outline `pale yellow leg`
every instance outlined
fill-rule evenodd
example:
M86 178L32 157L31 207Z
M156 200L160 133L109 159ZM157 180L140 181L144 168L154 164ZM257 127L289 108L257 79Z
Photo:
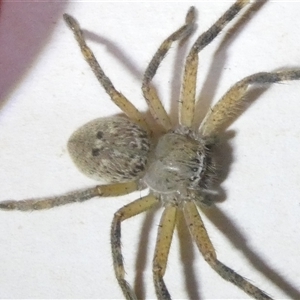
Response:
M114 268L116 277L126 299L129 300L136 300L137 298L134 292L129 284L125 279L125 273L122 253L121 248L121 222L136 215L148 210L160 202L153 196L149 195L128 204L117 211L114 216L111 229L111 242L113 261Z
M188 12L186 16L186 24L179 29L168 37L161 45L153 57L148 66L145 72L142 85L142 90L145 98L149 107L151 113L155 120L164 127L166 131L172 129L171 121L162 104L158 96L155 88L150 84L161 62L170 48L173 42L187 37L192 31L195 19L195 11L194 7L191 7Z
M176 222L177 207L171 205L166 207L161 218L160 224L159 226L156 244L154 257L153 262L153 275L156 292L158 299L163 300L167 300L171 299L171 297L164 282L163 277L165 273L168 257L170 247Z
M179 113L179 123L183 126L187 127L191 127L193 124L195 105L196 82L197 80L198 56L198 53L212 41L223 29L239 12L242 8L248 4L249 0L237 0L222 16L214 25L200 36L196 41L192 47L188 56L187 57L185 67L181 92L181 97Z
M250 85L257 84L261 85L264 84L269 84L283 81L294 80L300 80L300 70L286 70L288 71L268 72L263 72L254 74L243 79L232 86L221 99L207 114L200 127L200 133L206 138L213 138L219 134L222 131L226 129L226 125L228 125L233 118L239 111L244 101L244 97Z
M67 14L64 14L64 18L68 26L72 30L81 50L84 57L90 66L98 80L112 100L130 119L140 125L141 127L149 132L149 128L143 116L127 98L121 93L117 91L110 80L105 74L103 70L97 61L93 53L86 43L83 36L82 31L77 21L71 16Z
M5 210L12 210L29 211L36 210L49 209L54 207L76 202L82 202L98 196L103 197L118 196L127 194L137 190L138 188L136 182L132 182L128 183L117 184L98 186L91 188L68 193L64 195L54 197L46 198L42 198L30 199L18 201L11 200L0 202L0 209Z
M255 299L262 300L268 300L272 299L264 292L255 286L231 269L218 260L215 250L210 240L197 208L193 202L187 202L184 206L184 214L186 221L188 227L193 239L194 239L200 252L211 267L224 279L232 283L241 289L246 293Z

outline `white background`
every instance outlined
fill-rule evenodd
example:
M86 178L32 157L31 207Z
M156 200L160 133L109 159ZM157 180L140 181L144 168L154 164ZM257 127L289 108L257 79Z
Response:
M67 154L66 141L76 128L94 118L116 114L120 111L109 99L83 59L71 32L63 23L62 14L67 12L75 16L89 33L89 42L106 73L117 87L142 111L147 111L140 89L143 71L159 45L167 35L182 25L186 11L192 4L198 8L198 34L209 27L229 6L229 2L184 2L119 3L89 2L34 3L6 2L2 4L0 35L1 108L0 127L0 200L21 199L59 194L97 184L76 170ZM300 298L300 234L300 159L300 81L274 85L263 93L229 129L235 131L235 137L231 139L232 153L225 146L224 153L230 171L222 186L226 193L226 201L218 205L219 211L212 212L212 219L226 235L222 233L204 216L205 222L220 259L241 274L276 298ZM117 199L94 199L88 202L37 212L0 212L0 298L123 298L114 276L109 241L110 225L114 211L141 194L137 193ZM286 67L300 67L300 3L295 2L269 2L248 14L227 36L223 33L200 54L199 83L199 96L205 111L213 101L217 101L232 84L243 77L259 71L270 71ZM174 299L199 298L241 299L248 296L222 279L211 270L198 252L187 244L180 256L177 234L172 245L166 277L166 282ZM151 272L151 260L160 211L153 218L141 216L125 222L123 229L123 245L128 278L133 283L135 273L139 273L138 285L140 296L150 299L155 297ZM175 45L159 70L155 82L168 110L172 99L177 102L182 56ZM171 117L177 119L174 110Z

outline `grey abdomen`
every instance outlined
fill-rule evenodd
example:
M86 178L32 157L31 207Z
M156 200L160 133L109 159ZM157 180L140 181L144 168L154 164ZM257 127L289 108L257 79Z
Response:
M70 138L68 142L68 149L71 157L78 169L86 175L94 179L108 183L119 183L132 181L141 177L144 173L147 164L148 156L150 149L150 141L147 133L136 124L125 117L110 117L108 118L100 118L92 121L79 128Z

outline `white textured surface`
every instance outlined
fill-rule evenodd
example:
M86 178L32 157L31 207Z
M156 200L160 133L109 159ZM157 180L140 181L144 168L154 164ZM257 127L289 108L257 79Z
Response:
M82 57L70 31L64 24L61 17L64 11L76 17L94 40L89 43L107 74L118 88L142 110L147 110L139 88L143 72L162 39L183 23L185 13L190 5L195 5L199 12L197 33L202 32L228 8L229 2L191 2L137 3L85 2L55 3L21 3L5 2L2 6L0 35L1 49L1 102L0 133L0 199L20 199L58 194L96 184L76 171L67 153L66 142L73 130L93 118L119 113L97 82ZM230 174L223 184L228 199L218 206L226 217L217 219L229 236L229 240L223 236L205 219L210 234L221 260L276 298L300 298L299 248L300 204L300 128L299 124L300 106L300 82L276 84L268 90L229 128L237 133L232 140L233 150ZM0 298L123 298L113 273L109 241L110 223L114 212L132 198L127 196L121 199L98 199L85 203L32 213L0 212ZM267 2L241 26L219 51L213 64L213 54L224 37L224 33L200 55L199 86L205 82L200 98L208 104L212 96L216 102L231 84L245 76L260 71L269 71L284 67L300 66L299 19L300 2ZM190 297L236 299L248 297L244 293L220 278L208 267L195 249L192 257L187 254L190 265L185 276L176 238L171 251L166 281L174 300ZM142 239L148 239L147 264L143 271L143 255L136 261L143 216L124 223L123 242L128 277L132 282L137 263L139 272L143 272L147 299L155 297L151 279L151 258L158 221L156 216L153 222L153 230ZM174 64L176 45L161 67L155 81L168 108L170 104L170 95L176 96L178 88L170 74L179 67ZM290 293L286 294L273 284L271 268L282 276L276 279ZM247 259L253 260L256 266L262 267L261 259L267 264L263 275L256 270ZM29 49L22 48L28 41ZM209 73L209 81L203 79ZM238 251L239 246L246 257ZM299 291L293 292L291 286Z

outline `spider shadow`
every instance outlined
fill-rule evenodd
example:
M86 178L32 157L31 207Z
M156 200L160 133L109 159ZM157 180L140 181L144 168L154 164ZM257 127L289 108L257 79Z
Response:
M93 41L104 46L113 57L117 58L119 62L123 65L125 69L129 71L134 77L142 82L143 75L146 69L144 70L138 68L131 58L131 56L126 54L126 52L115 44L115 42L105 37L103 37L88 30L83 29L83 33L87 40ZM153 137L155 142L160 135L165 132L162 126L156 123L148 108L146 112L142 112L148 124L151 124L151 130L157 134ZM125 114L121 113L123 116Z
M252 266L288 295L289 295L290 299L300 299L300 291L294 286L289 283L284 277L284 275L280 275L274 268L265 263L264 259L252 249L243 235L243 234L234 224L222 211L220 208L215 206L207 211L201 210L217 228L221 232L226 236L234 247L243 253L244 256Z
M91 31L84 29L83 32L84 35L87 40L93 41L104 46L109 52L113 57L117 58L120 63L124 66L126 70L129 70L132 75L137 79L141 79L141 74L144 74L143 73L133 62L133 61L130 56L125 53L125 51L116 45L115 42L107 38L101 36Z
M284 276L279 274L275 269L265 263L264 259L251 248L243 234L235 225L234 222L227 217L218 206L214 205L206 209L200 208L202 213L212 222L219 231L223 233L234 247L242 252L244 256L255 269L269 279L269 280L293 299L300 299L300 291L286 280ZM235 132L231 130L232 131L226 131L221 137L219 143L216 147L215 154L216 160L220 171L218 171L218 181L215 182L217 189L227 177L230 172L230 167L233 161L233 149L229 141L235 136ZM268 89L268 86L256 88L250 91L247 96L251 105L258 97ZM226 200L226 194L218 192L211 200L216 203Z
M146 299L145 282L143 274L146 269L146 266L149 249L148 245L149 241L150 231L152 230L154 221L154 216L160 208L156 207L147 213L146 213L144 221L140 233L140 241L138 247L136 260L135 265L135 270L134 289L136 293L138 299Z
M245 27L252 21L252 19L258 15L257 10L258 12L261 8L268 1L259 1L249 6L248 8L239 18L229 29L225 29L226 33L223 38L220 44L214 54L205 80L202 88L197 100L195 110L195 120L199 120L196 125L199 125L200 121L204 118L206 114L209 110L212 105L212 102L215 96L216 87L222 76L222 72L225 68L226 63L228 56L227 51L237 38L240 33L244 31Z
M194 246L184 219L182 211L178 211L177 222L176 227L179 239L180 247L180 253L181 261L183 262L182 267L184 271L185 284L187 293L190 299L200 299L199 288L199 282L197 279L196 270L194 266L195 255ZM146 214L141 231L140 236L140 242L138 248L135 266L135 272L134 289L136 293L138 299L146 299L144 272L146 268L146 263L149 251L149 246L148 248L150 232L153 227L154 216L159 209L159 206Z

